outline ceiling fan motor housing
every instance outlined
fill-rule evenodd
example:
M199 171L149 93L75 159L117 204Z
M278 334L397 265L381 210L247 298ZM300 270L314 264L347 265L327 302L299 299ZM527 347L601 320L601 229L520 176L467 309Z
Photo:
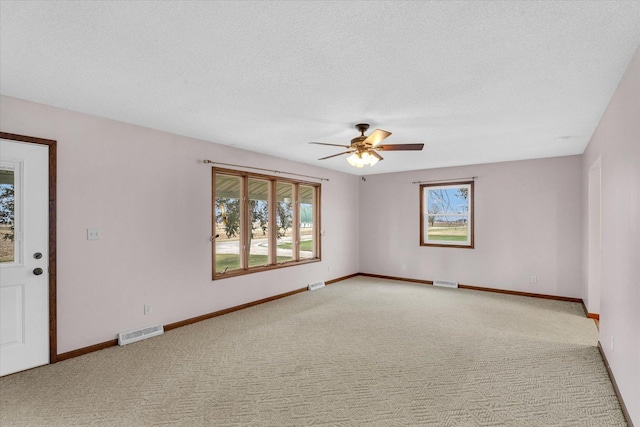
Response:
M371 144L363 144L364 140L368 137L364 136L360 136L353 138L351 141L351 147L354 148L364 148L365 145L371 146L369 145Z
M360 136L356 137L351 140L351 148L356 148L363 149L370 148L372 144L361 144L368 138L364 134L369 128L370 125L365 123L355 124L355 128L362 134Z
M356 124L355 126L358 131L361 132L362 136L364 136L364 133L368 130L369 126L369 124L363 123L359 123L361 124Z

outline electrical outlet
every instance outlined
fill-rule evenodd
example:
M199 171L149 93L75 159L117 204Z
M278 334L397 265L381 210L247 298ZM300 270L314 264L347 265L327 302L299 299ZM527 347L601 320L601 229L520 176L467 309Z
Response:
M611 349L613 352L615 345L615 336L612 336L611 339Z
M533 275L532 277L531 275L531 282L532 284L536 284L537 282L537 276Z
M144 307L144 314L147 315L151 314L152 312L152 308L151 304L145 304Z

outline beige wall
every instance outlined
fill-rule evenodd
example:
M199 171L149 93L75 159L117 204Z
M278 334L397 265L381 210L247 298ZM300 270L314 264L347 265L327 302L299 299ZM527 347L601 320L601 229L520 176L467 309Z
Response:
M0 130L7 132L58 140L58 349L61 353L113 339L118 332L157 323L167 324L304 287L308 283L340 277L358 272L358 177L175 135L6 97L0 97ZM322 186L322 225L326 235L322 239L322 262L211 282L211 166L202 164L203 159L254 166L329 178ZM102 241L87 241L87 228L102 228ZM153 314L144 316L142 309L146 303L152 304Z
M370 176L360 183L361 240L360 267L362 272L426 280L442 279L456 281L469 285L570 297L581 297L581 250L582 192L580 176L581 160L580 155L554 158L446 168ZM419 246L419 186L411 182L469 177L478 176L475 182L475 249L424 247ZM537 283L531 284L532 275L537 276Z
M583 156L582 178L585 185L585 197L583 213L584 223L589 223L588 194L589 171L596 162L600 161L601 177L601 285L599 290L600 340L634 424L640 426L640 51L637 51L610 102ZM585 261L584 282L587 286L589 279L589 264ZM589 259L588 250L584 249L585 260ZM588 295L592 290L585 288L584 294Z

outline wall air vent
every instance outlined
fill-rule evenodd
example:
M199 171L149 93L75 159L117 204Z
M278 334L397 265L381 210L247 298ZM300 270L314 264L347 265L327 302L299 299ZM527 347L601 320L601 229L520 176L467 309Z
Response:
M323 282L317 282L308 285L308 290L311 291L325 287L325 283Z
M433 283L434 286L444 287L451 288L458 288L458 282L447 281L441 280L435 280Z
M142 340L148 338L164 334L164 330L162 325L154 325L138 329L119 333L118 336L118 344L121 346Z

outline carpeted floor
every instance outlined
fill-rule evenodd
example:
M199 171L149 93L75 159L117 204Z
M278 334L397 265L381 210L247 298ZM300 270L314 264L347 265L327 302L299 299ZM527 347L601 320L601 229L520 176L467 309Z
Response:
M357 276L313 292L306 292L167 332L162 336L121 347L112 348L0 379L0 426L156 426L305 426L309 425L442 426L626 426L624 418L597 348L597 331L593 322L585 317L580 304L459 289L447 289Z

